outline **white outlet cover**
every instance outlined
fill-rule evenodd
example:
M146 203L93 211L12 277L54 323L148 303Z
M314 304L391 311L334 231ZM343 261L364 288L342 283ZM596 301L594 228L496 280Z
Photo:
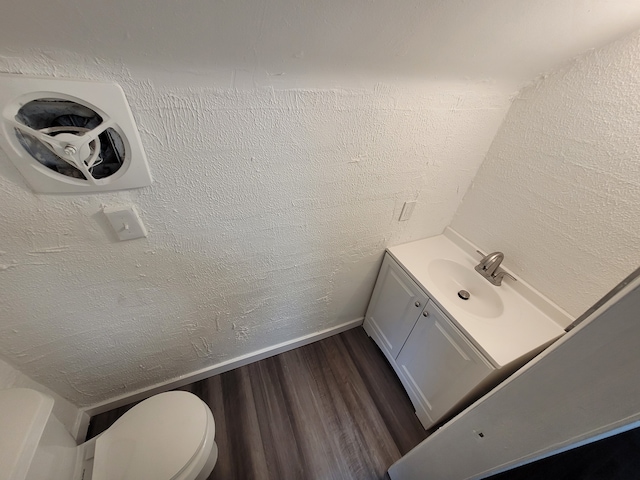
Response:
M402 211L399 218L399 221L405 221L409 220L411 216L416 205L417 201L408 201L404 203Z
M105 83L83 80L73 80L29 77L20 75L0 74L0 146L36 193L88 193L137 188L150 185L152 181L146 157L136 125L122 88L117 83ZM18 119L18 115L26 104L36 104L40 101L55 104L51 99L59 99L61 105L68 104L92 110L102 122L89 128L81 128L74 126L46 128L31 128ZM122 152L117 158L116 171L100 178L95 178L90 174L103 160L102 146L108 145L103 135L106 131L109 135L108 139L114 152ZM75 178L45 165L40 154L40 161L30 154L18 136L32 140L46 156L52 157L61 165L69 170L80 170ZM112 143L115 136L118 141L118 148Z

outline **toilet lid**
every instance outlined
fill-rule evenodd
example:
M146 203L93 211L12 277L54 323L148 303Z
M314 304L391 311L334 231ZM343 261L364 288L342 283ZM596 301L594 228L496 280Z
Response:
M214 428L207 425L207 406L196 396L188 392L174 391L156 395L135 406L116 421L110 428L97 438L94 457L93 480L151 480L172 479L186 467L202 446L208 428Z

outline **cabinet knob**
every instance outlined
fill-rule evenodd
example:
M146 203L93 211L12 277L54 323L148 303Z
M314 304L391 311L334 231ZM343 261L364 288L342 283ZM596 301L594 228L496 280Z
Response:
M416 307L420 307L421 303L418 301L416 301L415 304Z
M422 314L424 317L428 317L429 313L425 310L425 312L424 310Z

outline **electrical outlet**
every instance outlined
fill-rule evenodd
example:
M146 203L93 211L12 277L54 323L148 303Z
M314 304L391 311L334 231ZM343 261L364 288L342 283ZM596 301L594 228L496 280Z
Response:
M104 213L119 239L122 241L146 237L147 231L134 206L127 207L106 207L102 209Z
M405 202L401 213L399 219L399 221L405 221L409 220L412 214L414 209L417 202L418 201L407 201L409 202Z

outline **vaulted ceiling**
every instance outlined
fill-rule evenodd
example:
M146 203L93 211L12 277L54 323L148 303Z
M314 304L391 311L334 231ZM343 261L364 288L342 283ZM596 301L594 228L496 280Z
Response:
M527 80L588 49L597 47L640 27L640 3L636 0L484 0L480 1L458 0L195 0L178 2L167 0L114 0L106 2L87 2L80 0L26 0L5 4L0 22L0 44L4 50L31 48L61 49L125 63L164 68L178 68L201 73L214 68L243 69L257 76L344 76L349 74L476 79L491 78L517 82Z

